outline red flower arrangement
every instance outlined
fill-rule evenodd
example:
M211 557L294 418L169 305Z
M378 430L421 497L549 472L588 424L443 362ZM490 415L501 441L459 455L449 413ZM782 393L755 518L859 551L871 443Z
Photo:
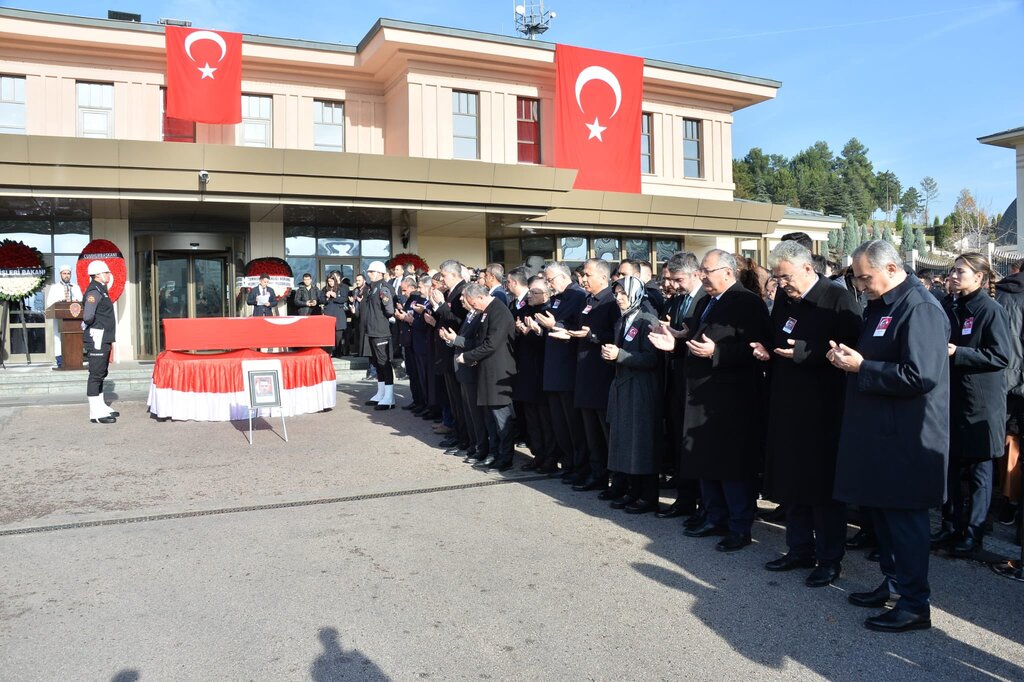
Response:
M293 279L294 275L290 266L285 260L275 257L264 257L251 260L245 267L245 274L246 278L258 278L260 274L268 274L272 280L279 277ZM275 292L282 297L287 297L290 293L293 287L289 286L282 292ZM246 288L253 288L246 283Z
M429 268L425 260L415 254L403 253L395 256L386 262L386 267L390 270L396 265L400 264L404 266L407 272L411 269L416 272L427 272Z
M102 260L108 267L112 276L112 280L108 285L108 294L112 301L117 301L124 291L127 280L127 267L121 251L114 243L103 239L96 239L89 242L80 254L79 259L76 264L75 273L79 287L84 292L91 281L87 271L89 262L93 260Z
M39 291L47 280L51 270L46 265L42 255L38 250L23 243L5 239L0 244L0 300L17 301L32 295Z

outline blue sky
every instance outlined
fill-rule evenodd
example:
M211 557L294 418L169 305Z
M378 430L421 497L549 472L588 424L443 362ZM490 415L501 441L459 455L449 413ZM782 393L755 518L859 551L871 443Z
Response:
M546 40L770 78L784 83L777 99L736 113L733 139L735 156L742 157L751 146L790 156L821 138L837 153L853 135L867 146L876 170L893 170L906 186L930 174L940 184L939 211L948 212L961 188L969 188L988 211L1001 213L1015 196L1015 161L1013 151L979 144L976 137L1024 125L1024 88L1020 87L1022 60L1019 46L1024 38L1024 0L813 2L611 2L604 0L551 0L546 6L558 12ZM164 16L191 20L194 26L259 34L356 44L380 16L502 34L513 34L513 0L442 1L377 0L373 2L276 0L168 0L38 1L24 0L0 5L104 18L108 9L139 12L148 23Z

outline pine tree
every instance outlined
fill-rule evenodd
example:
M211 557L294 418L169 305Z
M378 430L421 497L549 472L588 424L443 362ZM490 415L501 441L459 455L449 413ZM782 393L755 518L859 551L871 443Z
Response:
M923 253L927 250L927 245L923 229L919 227L914 230L914 247L919 253Z
M861 242L859 228L853 214L847 216L844 239L845 247L845 253L852 253Z
M887 225L886 225L883 231L882 240L894 245L895 245L894 240L892 229Z
M905 250L911 249L914 242L913 229L912 225L904 220L902 211L898 211L896 215L894 231L900 234L902 248Z

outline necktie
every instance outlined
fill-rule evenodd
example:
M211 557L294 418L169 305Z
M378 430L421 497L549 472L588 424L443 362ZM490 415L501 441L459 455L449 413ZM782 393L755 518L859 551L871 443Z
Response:
M681 317L683 318L687 317L693 302L693 297L691 294L687 294L684 299L683 305L681 307Z
M702 313L701 318L701 322L704 321L715 304L717 300L716 298L712 297L709 300L708 304L705 309Z
M71 294L71 285L68 283L64 283L65 295L65 301L69 303L72 299Z

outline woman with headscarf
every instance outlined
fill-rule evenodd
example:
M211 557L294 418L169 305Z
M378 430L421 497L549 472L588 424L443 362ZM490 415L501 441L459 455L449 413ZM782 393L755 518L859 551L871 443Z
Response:
M322 292L323 306L323 314L335 318L335 343L331 353L332 357L342 358L347 354L346 341L347 317L347 311L349 292L348 286L343 283L341 274L337 271L331 271Z
M613 295L622 314L615 328L615 343L602 345L602 358L615 364L615 377L610 388L607 413L610 429L608 446L609 454L608 468L612 473L612 486L598 496L602 499L610 499L612 508L623 509L632 515L658 510L658 444L660 429L661 380L660 353L650 343L649 334L659 323L655 316L641 308L645 298L644 282L634 276L626 276L613 283Z

